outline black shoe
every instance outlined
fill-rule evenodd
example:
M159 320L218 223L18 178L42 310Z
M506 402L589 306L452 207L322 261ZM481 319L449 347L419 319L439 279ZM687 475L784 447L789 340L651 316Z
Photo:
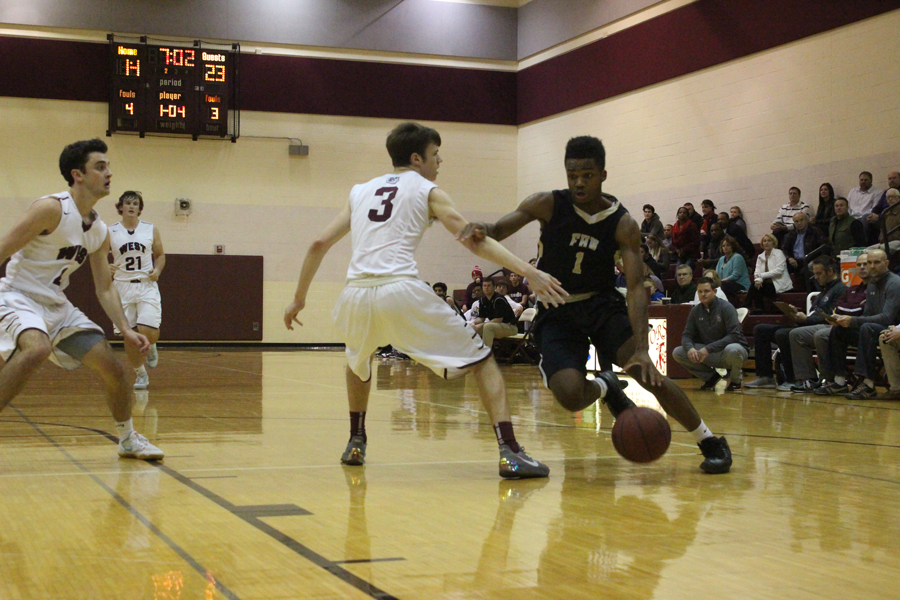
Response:
M796 393L810 393L814 392L817 388L821 387L821 383L817 380L805 380L791 386L791 392Z
M714 390L717 383L721 380L721 376L716 373L699 388L702 391L710 391Z
M726 392L736 392L741 391L742 387L742 383L740 382L730 382L725 389Z
M602 400L609 408L614 417L617 418L624 411L635 406L634 402L627 397L622 390L619 380L612 371L602 371L595 376L596 379L600 379L605 382L607 389L606 394Z
M700 466L703 471L710 474L723 474L728 472L732 464L732 457L730 448L725 438L708 437L698 444L705 459Z

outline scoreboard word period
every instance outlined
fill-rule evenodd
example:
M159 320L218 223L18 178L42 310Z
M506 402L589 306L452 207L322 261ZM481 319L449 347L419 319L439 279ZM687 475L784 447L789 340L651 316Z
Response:
M111 95L109 105L109 128L106 135L116 133L161 134L189 135L195 140L202 137L230 138L233 142L239 137L238 74L240 44L225 46L195 42L189 47L183 43L163 44L149 44L144 36L139 43L116 41L111 33L108 37L110 48Z

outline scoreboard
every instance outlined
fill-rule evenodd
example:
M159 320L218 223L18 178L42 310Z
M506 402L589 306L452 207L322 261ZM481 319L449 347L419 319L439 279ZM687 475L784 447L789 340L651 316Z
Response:
M202 136L207 137L230 138L233 143L239 135L239 104L238 67L240 48L238 43L224 49L204 46L200 41L194 41L192 46L175 44L157 45L147 43L147 38L141 38L140 43L118 42L111 33L108 37L110 46L111 95L109 105L109 127L107 134L126 132L137 133L142 137L146 134L170 134L189 135L195 140Z

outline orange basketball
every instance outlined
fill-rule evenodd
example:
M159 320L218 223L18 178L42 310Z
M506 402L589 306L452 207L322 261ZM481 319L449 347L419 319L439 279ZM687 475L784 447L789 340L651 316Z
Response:
M646 407L635 406L622 412L616 420L612 430L612 441L617 452L624 458L632 462L641 463L648 463L658 459L666 453L671 441L671 430L667 419L657 411Z

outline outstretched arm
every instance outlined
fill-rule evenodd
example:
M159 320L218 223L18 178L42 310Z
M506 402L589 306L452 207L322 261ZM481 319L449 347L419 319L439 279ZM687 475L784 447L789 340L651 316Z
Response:
M525 199L514 212L509 213L493 224L474 222L468 223L466 227L457 234L457 239L465 244L467 239L472 238L481 241L485 236L501 241L513 234L532 221L537 220L543 224L549 221L553 213L553 197L552 192L541 192L532 195Z
M295 316L305 307L305 302L308 291L313 279L319 268L323 259L333 245L345 236L350 230L350 223L351 215L349 202L308 249L303 264L294 299L286 308L284 314L284 321L287 328L293 331L293 323L302 324Z
M528 278L529 284L542 300L555 306L565 302L563 297L568 295L562 287L557 279L537 269L514 255L491 236L481 235L465 235L466 231L473 231L468 227L470 223L459 214L449 196L439 188L432 188L429 197L430 211L445 227L453 235L472 252L481 258L505 267ZM518 210L507 217L518 214ZM520 227L529 221L522 221Z
M150 344L146 337L136 332L130 327L123 310L121 300L117 290L113 285L107 257L110 250L110 238L108 232L102 246L90 254L90 262L96 295L104 311L122 334L125 343L139 349L142 354L146 354L150 348Z
M648 330L649 326L648 307L648 298L643 283L643 264L640 254L640 232L637 223L627 214L620 219L616 231L616 239L622 259L627 288L627 310L635 341L634 354L623 368L627 371L629 366L636 364L641 366L643 382L656 386L661 385L663 381L662 376L656 368L649 356Z

